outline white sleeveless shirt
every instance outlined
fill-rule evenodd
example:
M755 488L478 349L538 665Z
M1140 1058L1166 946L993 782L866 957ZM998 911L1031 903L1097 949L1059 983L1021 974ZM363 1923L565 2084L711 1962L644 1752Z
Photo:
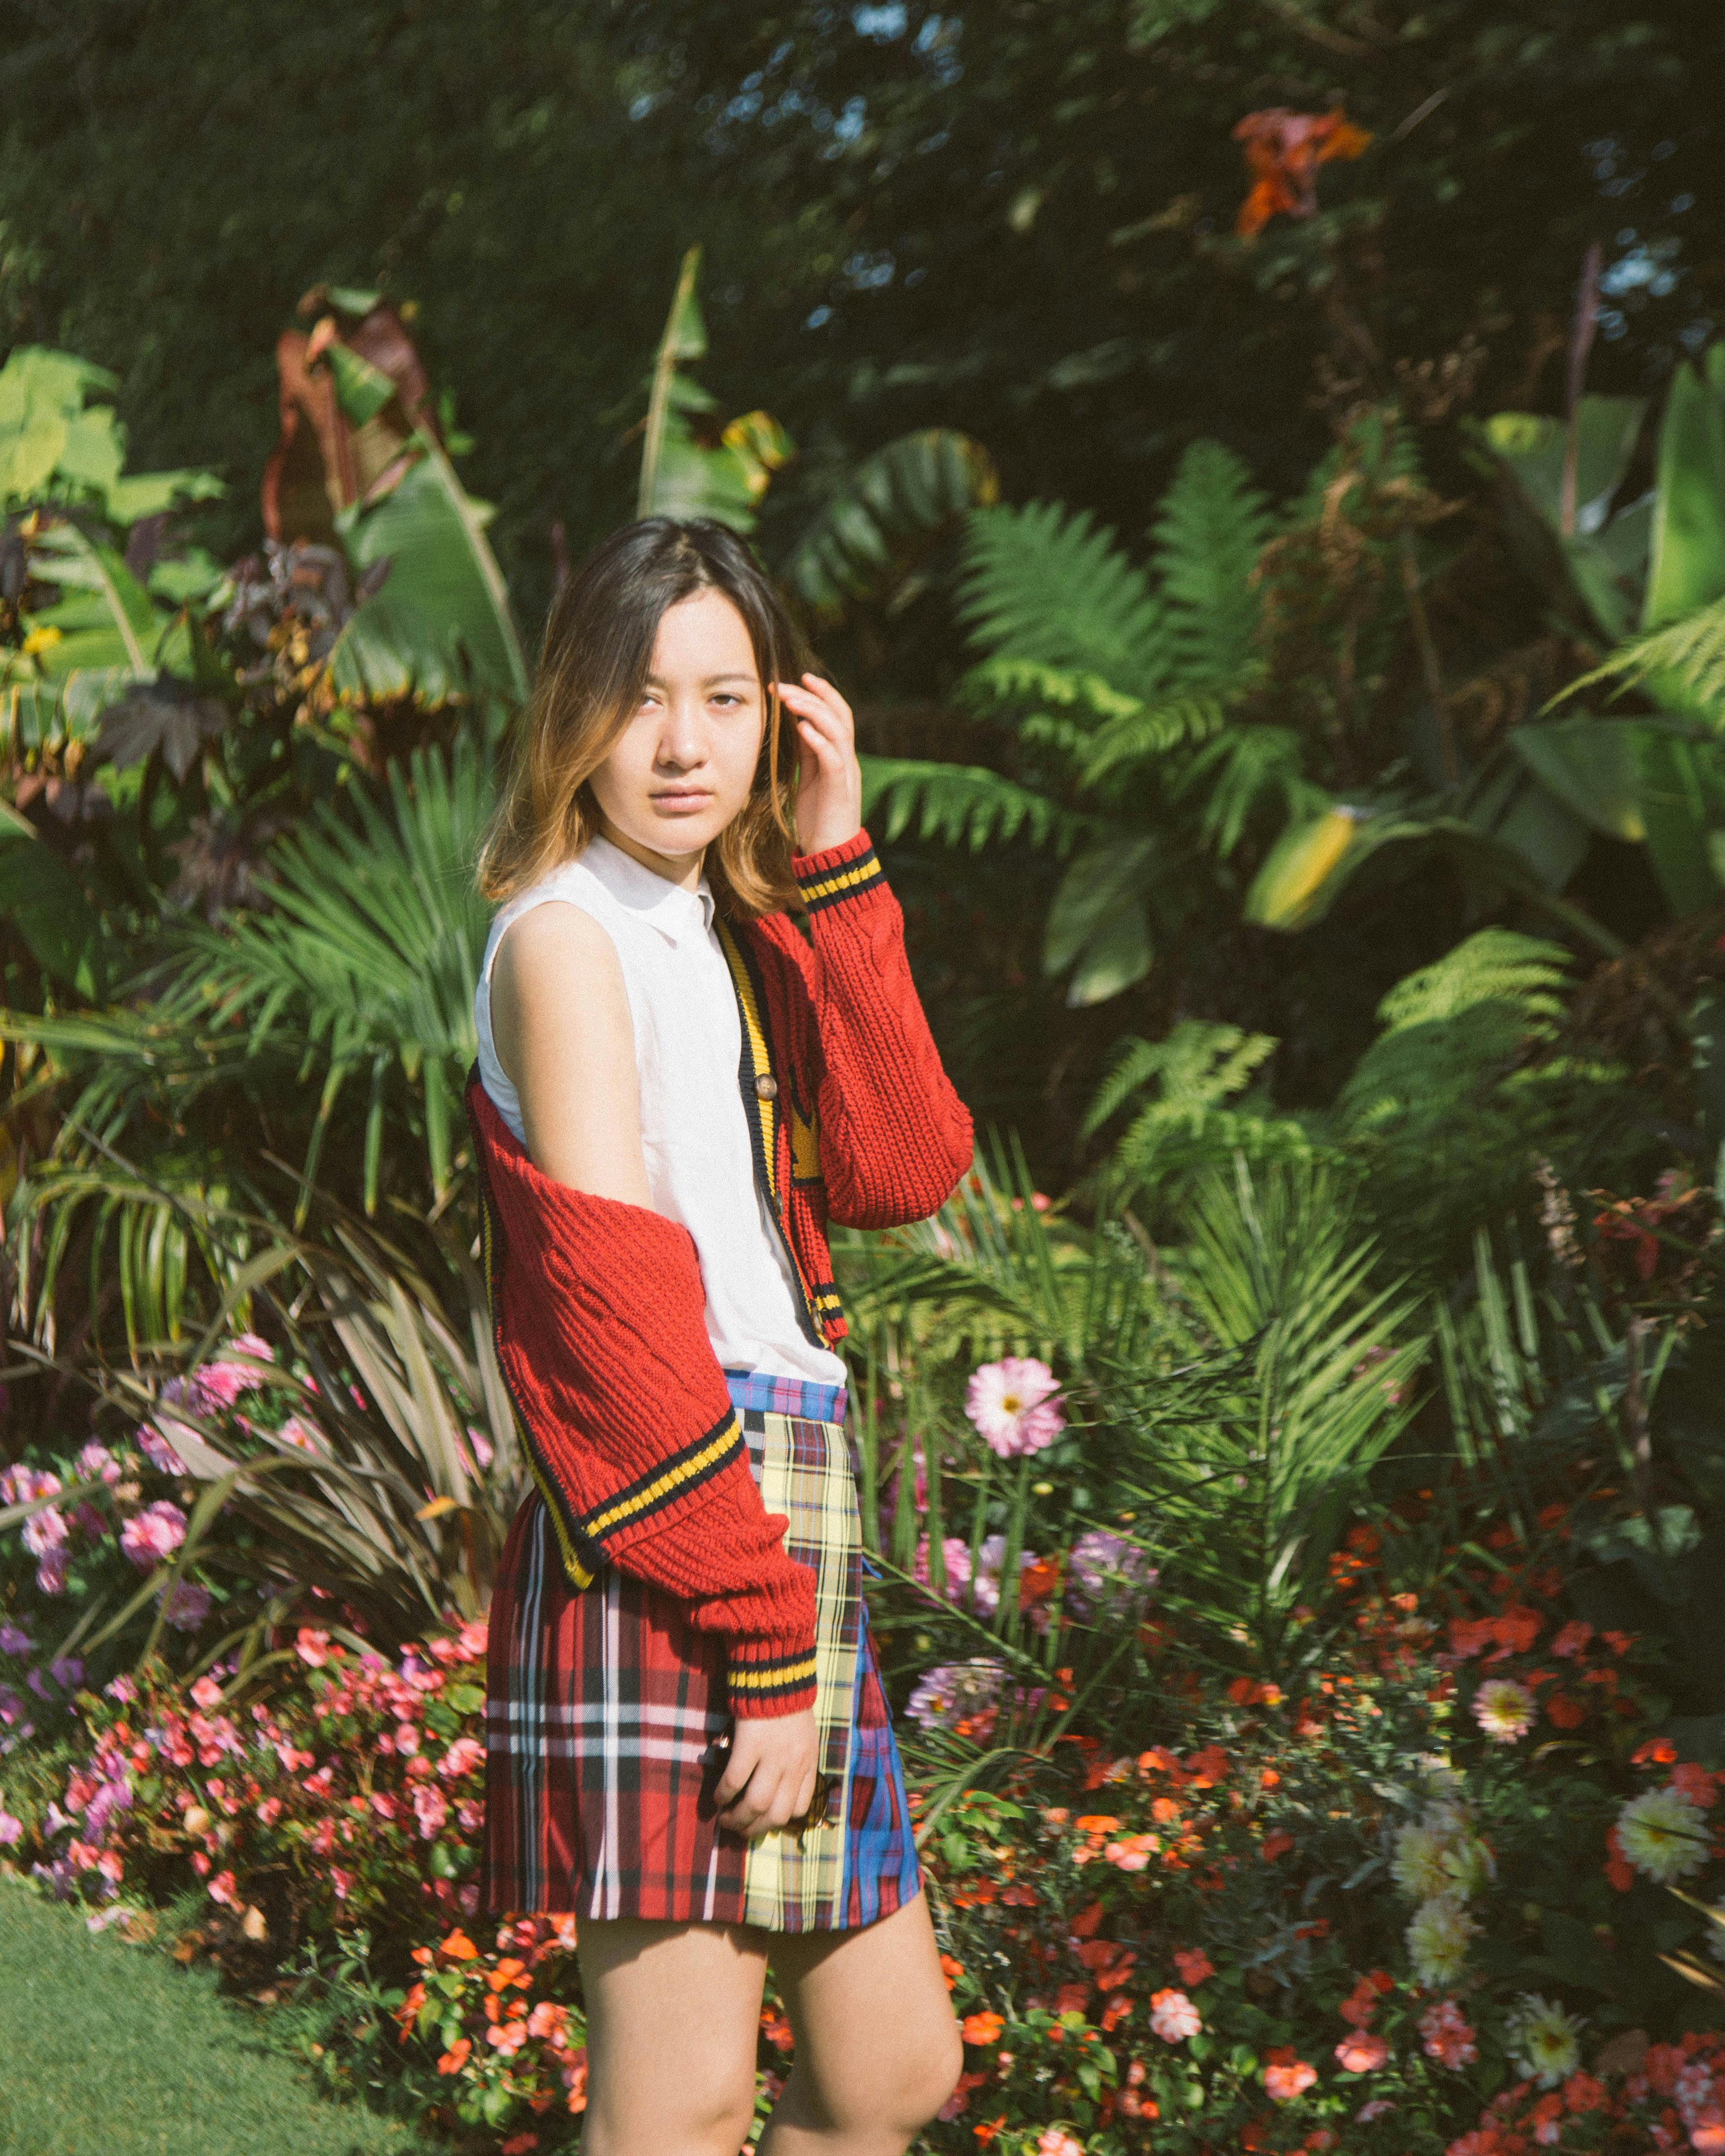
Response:
M516 1091L498 1061L490 1024L490 983L496 949L506 929L531 906L556 901L573 904L606 929L618 953L631 1014L639 1092L643 1150L653 1209L691 1230L705 1285L706 1329L721 1365L842 1386L847 1378L842 1359L805 1334L783 1240L755 1177L750 1134L738 1083L742 1029L730 968L712 924L714 901L704 878L695 892L672 884L599 836L583 852L504 904L490 925L475 998L480 1081L513 1135L526 1142Z

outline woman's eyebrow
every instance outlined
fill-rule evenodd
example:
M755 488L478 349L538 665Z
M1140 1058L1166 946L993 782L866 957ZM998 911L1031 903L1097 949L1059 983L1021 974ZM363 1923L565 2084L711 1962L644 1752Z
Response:
M755 675L742 671L734 671L713 675L703 678L701 686L710 688L726 682L742 682L754 685L757 678ZM648 685L669 686L667 679L650 671L646 679Z

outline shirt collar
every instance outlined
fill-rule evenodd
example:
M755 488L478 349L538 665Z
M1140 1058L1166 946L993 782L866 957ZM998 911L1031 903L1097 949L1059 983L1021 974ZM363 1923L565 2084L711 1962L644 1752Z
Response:
M693 892L675 884L641 864L601 834L595 834L584 852L588 865L617 900L663 934L675 946L691 936L704 936L711 926L715 907L711 890L704 875Z

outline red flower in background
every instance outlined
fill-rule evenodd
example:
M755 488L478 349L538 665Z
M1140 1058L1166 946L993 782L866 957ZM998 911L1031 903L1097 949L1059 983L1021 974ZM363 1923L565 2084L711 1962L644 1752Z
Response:
M1232 129L1233 138L1242 142L1253 185L1236 218L1236 232L1242 239L1253 239L1275 214L1308 218L1317 212L1316 167L1324 162L1358 157L1373 140L1371 134L1351 124L1338 105L1324 114L1301 114L1287 108L1270 108L1247 115Z

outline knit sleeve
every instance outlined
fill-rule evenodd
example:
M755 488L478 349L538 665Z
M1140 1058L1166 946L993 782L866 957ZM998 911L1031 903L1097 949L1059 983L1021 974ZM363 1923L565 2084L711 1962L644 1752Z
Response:
M819 1037L814 1045L821 1169L829 1214L842 1224L879 1229L927 1218L946 1201L973 1158L973 1122L943 1070L913 982L905 945L903 916L865 830L838 848L793 858L793 870L809 921L809 943L801 949ZM787 937L803 944L787 921Z
M584 1193L543 1174L511 1134L473 1071L465 1096L480 1169L483 1255L497 1358L535 1479L549 1509L571 1583L582 1589L609 1562L678 1598L695 1629L725 1639L732 1711L741 1716L773 1716L812 1707L815 1698L814 1574L783 1548L788 1516L765 1510L726 1381L706 1330L699 1260L687 1229L645 1208Z

